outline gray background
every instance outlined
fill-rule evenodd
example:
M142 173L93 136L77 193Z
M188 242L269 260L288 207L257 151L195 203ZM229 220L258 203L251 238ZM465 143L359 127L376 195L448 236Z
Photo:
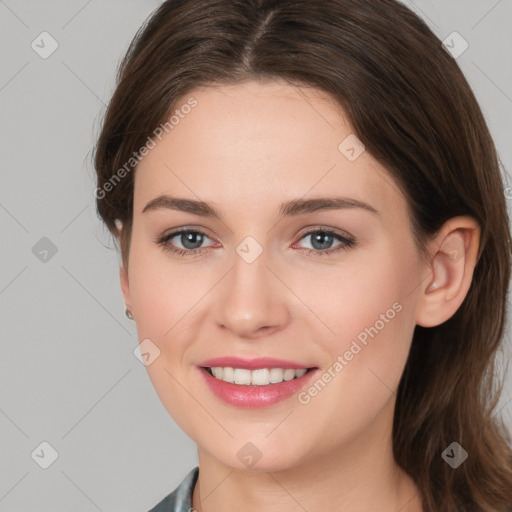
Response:
M196 448L163 408L142 365L132 352L137 345L135 325L125 317L118 275L119 260L108 234L96 216L93 192L95 185L90 153L99 131L101 116L113 91L116 66L137 29L161 1L63 1L0 1L1 58L0 79L1 119L1 159L0 220L2 228L0 291L0 321L3 356L0 361L0 420L1 436L0 511L145 511L176 487L197 461ZM418 0L405 2L423 17L442 41L456 30L470 45L457 59L477 96L501 156L506 183L511 186L512 152L512 2L508 0ZM44 60L30 45L45 30L59 43L56 51ZM31 455L46 440L58 453L58 457L48 469L42 469ZM499 407L512 431L512 380L510 374Z

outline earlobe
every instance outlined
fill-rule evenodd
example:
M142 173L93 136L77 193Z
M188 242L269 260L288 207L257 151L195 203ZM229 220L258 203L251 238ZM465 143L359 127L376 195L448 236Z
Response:
M421 294L418 304L416 323L421 326L428 327L437 326L450 318L457 310L464 300L471 284L478 251L480 229L477 223L471 217L458 217L449 221L433 243L436 248L431 262L429 283Z
M128 273L124 267L125 266L120 266L120 282L121 288L126 306L126 307L131 308L131 304L129 284Z

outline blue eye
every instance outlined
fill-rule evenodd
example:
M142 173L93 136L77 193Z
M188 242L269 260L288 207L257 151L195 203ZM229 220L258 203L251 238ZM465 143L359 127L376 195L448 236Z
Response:
M315 257L327 255L337 252L341 250L345 250L355 245L356 241L352 238L345 237L334 231L329 229L317 229L319 230L310 231L303 236L301 240L310 237L313 249L306 248L307 253ZM333 248L326 248L325 245L331 245L335 239L341 243Z
M164 250L175 254L179 256L195 257L207 251L209 247L201 247L205 239L209 237L204 233L197 230L179 229L156 240L157 244L162 246ZM356 243L355 239L344 236L330 229L317 229L308 232L299 239L302 240L311 237L313 249L307 248L303 249L309 254L315 257L327 255L353 247ZM177 237L183 248L176 247L175 243L170 241ZM333 248L326 248L331 245L335 239L340 243Z
M205 237L208 238L207 235L199 231L193 230L177 230L157 240L157 243L163 246L163 249L181 256L196 256L204 252L205 248L195 247L202 244ZM171 239L179 237L179 241L184 247L184 249L176 248L175 244L171 243Z

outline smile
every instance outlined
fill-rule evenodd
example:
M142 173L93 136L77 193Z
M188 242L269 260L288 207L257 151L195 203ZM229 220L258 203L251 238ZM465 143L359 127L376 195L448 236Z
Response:
M268 407L290 398L297 393L301 391L320 370L316 368L285 369L281 368L259 368L251 370L247 369L230 367L208 367L196 366L208 389L215 397L228 404L240 408L257 408Z
M301 377L309 370L305 368L298 369L268 368L263 368L251 370L247 369L228 367L206 367L207 371L215 378L222 381L239 385L250 385L267 386L271 384L275 384Z

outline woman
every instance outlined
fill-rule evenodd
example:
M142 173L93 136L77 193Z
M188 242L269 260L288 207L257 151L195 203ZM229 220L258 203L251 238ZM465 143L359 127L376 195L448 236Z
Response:
M120 66L117 87L107 110L95 154L97 211L119 244L122 260L120 279L128 316L134 319L149 375L166 410L198 446L199 466L190 471L179 487L159 502L151 511L309 510L435 512L512 510L512 454L508 435L495 407L499 395L493 380L494 361L503 341L510 270L510 232L497 153L477 101L457 64L422 20L395 0L273 0L172 0L164 2L137 33Z

